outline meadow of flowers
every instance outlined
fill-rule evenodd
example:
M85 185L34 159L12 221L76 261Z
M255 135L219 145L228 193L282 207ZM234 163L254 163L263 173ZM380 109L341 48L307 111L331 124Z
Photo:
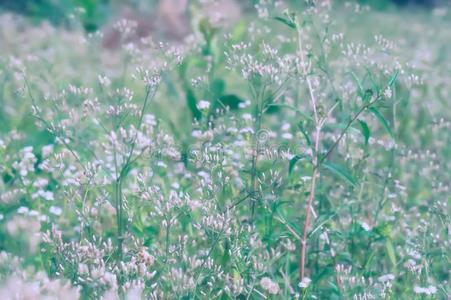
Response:
M0 299L395 299L450 299L450 196L451 11L446 9L376 11L353 2L315 1L292 2L261 0L232 21L227 21L216 11L202 9L209 1L190 1L189 34L182 39L169 40L160 35L141 36L135 19L118 19L109 26L119 37L119 47L106 48L104 31L86 32L78 22L84 10L77 10L65 26L32 23L26 18L4 13L0 17Z

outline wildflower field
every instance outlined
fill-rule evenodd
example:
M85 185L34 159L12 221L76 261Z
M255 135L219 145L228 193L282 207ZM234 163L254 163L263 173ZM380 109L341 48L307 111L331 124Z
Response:
M2 11L0 17L0 300L43 299L317 299L451 299L450 271L451 95L451 8L444 6L424 8L387 6L383 10L347 1L238 1L231 6L215 6L214 0L187 1L183 35L175 37L151 29L143 35L141 21L131 17L112 18L96 28L86 26L87 9L75 8L64 22L52 23Z

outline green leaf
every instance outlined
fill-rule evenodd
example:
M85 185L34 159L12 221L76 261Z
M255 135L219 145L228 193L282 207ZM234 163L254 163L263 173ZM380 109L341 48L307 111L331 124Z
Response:
M371 99L374 93L372 89L366 89L362 98L362 99L364 103L368 103Z
M388 86L390 87L394 86L393 85L396 81L399 74L399 72L397 69L396 71L391 77L388 83Z
M373 250L366 261L363 266L365 270L368 270L368 268L370 265L370 264L375 256L377 251L379 250L374 249L376 250Z
M379 93L380 89L379 85L376 81L370 69L368 68L365 69L367 70L366 77L367 75L373 87L373 90L377 92L375 93Z
M236 43L242 40L245 35L247 31L247 25L245 21L243 20L242 20L238 22L233 29L232 34L232 41Z
M308 235L310 237L312 236L319 230L327 223L331 221L336 214L336 212L332 212L334 213L327 213L329 214L319 216L318 220L316 221L316 225L312 226L315 228L311 230Z
M274 18L274 19L280 22L293 29L297 28L296 27L296 24L292 21L288 19L281 17L277 17L279 16L275 17Z
M356 184L356 181L350 173L349 171L344 168L340 166L327 161L324 161L322 164L323 167L327 169L353 186L357 185Z
M394 135L387 121L381 113L374 107L370 107L369 110L377 119L382 126L392 139L394 139Z
M224 80L220 79L214 79L210 85L211 94L213 95L213 98L218 98L224 93L225 89L225 84Z
M394 268L395 266L396 268L397 262L394 247L390 239L387 239L385 245L387 252L387 254Z
M392 229L391 225L387 223L382 223L374 228L374 231L381 236L385 238L390 239L392 234L392 232L391 234Z
M310 138L307 132L304 127L304 124L301 122L299 122L298 126L302 134L303 134L305 139L306 139L307 144L310 148L312 145L312 143Z
M217 29L212 26L207 19L202 19L199 24L199 30L202 34L205 40L205 44L202 50L202 54L205 56L213 54L212 53L212 44L213 38L216 33Z
M358 120L359 123L361 128L362 133L365 139L365 144L368 145L368 143L370 135L370 131L368 126L367 123L361 120Z
M200 110L197 107L197 102L194 94L192 90L190 89L188 89L186 93L186 96L187 104L192 114L193 118L193 119L197 120L201 119L202 114Z
M301 160L305 158L305 155L295 155L294 157L290 159L289 163L288 174L291 174L294 167L297 162L297 161Z
M354 80L357 84L358 88L358 92L361 97L363 98L364 94L364 89L362 84L360 80L357 76L353 71L350 71L349 73Z
M275 114L280 113L280 106L269 105L265 108L264 112L267 114Z
M199 23L199 30L202 34L207 42L208 43L209 43L216 32L216 28L213 27L207 19L202 19Z
M309 120L313 121L313 120L310 116L293 106L288 104L282 103L270 103L272 104L267 104L265 107L264 112L266 112L271 108L275 107L286 108L294 111L303 117Z
M243 100L237 96L232 94L229 95L225 95L220 97L218 100L219 101L221 105L219 106L224 106L228 107L232 110L236 110L239 109L239 104L245 101Z

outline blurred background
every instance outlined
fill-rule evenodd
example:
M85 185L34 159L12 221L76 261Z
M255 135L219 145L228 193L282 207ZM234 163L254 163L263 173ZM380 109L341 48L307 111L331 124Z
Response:
M185 27L183 23L186 17L189 0L71 0L0 0L0 12L9 11L24 15L37 22L47 20L52 23L63 26L69 22L77 8L82 8L82 23L86 31L95 31L117 17L121 17L141 19L142 23L148 22L144 27L148 26L147 30L152 30L152 27L169 27L174 35L183 35ZM353 0L362 5L366 5L378 10L389 10L398 8L411 9L429 9L448 4L449 0ZM219 0L219 5L222 11L226 11L232 15L250 11L259 0ZM305 0L288 0L293 3ZM342 3L346 0L337 0ZM161 26L156 26L156 21Z

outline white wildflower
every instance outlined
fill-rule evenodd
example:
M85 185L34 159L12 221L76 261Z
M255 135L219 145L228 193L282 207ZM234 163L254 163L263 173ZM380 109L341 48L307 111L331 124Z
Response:
M238 106L239 106L239 108L243 109L249 107L251 104L252 103L248 100L247 100L243 102L240 102Z
M414 286L414 292L417 294L421 294L432 295L436 293L437 292L437 288L434 286L430 285L427 287Z
M302 288L306 288L310 285L311 281L312 280L308 277L306 277L299 283L299 287Z
M365 222L361 222L360 224L362 228L366 231L370 231L371 229L371 227Z
M29 212L29 208L27 207L22 206L18 208L17 213L21 214L25 214Z
M281 137L284 139L289 140L290 140L294 137L293 136L291 133L287 132L285 133L283 133Z
M288 123L286 122L281 126L281 130L284 131L288 131L291 127L292 126Z
M205 100L200 100L197 104L197 108L200 110L205 110L209 109L210 105L210 102Z
M261 285L263 289L268 291L268 293L273 294L278 294L280 289L278 284L270 279L269 277L263 277L260 281L260 285Z
M191 134L193 136L191 137L200 138L202 136L202 132L199 130L193 130Z
M99 75L98 78L98 80L101 86L106 87L107 87L111 85L111 81L107 76L103 76Z
M248 113L244 113L242 116L243 120L248 121L252 120L252 115Z
M62 213L62 209L59 207L55 206L51 206L49 209L49 212L57 216L61 215Z
M42 149L42 155L45 159L46 158L53 152L53 148L54 148L53 144L48 144L50 145L43 146Z
M389 87L384 90L384 94L385 98L391 98L392 96L392 91L390 87Z
M395 278L396 277L392 274L387 274L380 276L378 279L378 281L383 283L384 282L393 281Z
M45 191L42 193L42 197L46 200L50 201L54 200L54 196L53 192L49 191Z

